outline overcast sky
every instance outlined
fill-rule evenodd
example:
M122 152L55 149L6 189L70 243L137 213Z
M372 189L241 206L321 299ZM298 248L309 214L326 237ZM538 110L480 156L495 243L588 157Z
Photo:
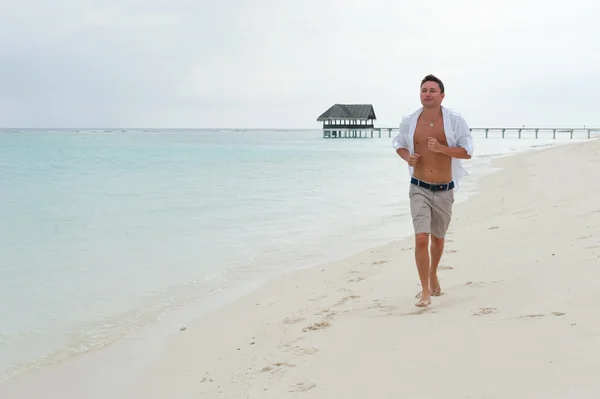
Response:
M397 126L401 117L419 107L419 82L427 73L435 73L445 82L447 93L444 105L461 111L472 127L537 125L562 127L600 124L600 44L599 3L594 0L495 0L431 0L426 2L389 0L221 0L208 2L204 0L22 0L3 5L0 14L0 127L154 127L321 128L316 118L334 103L373 103L379 126Z

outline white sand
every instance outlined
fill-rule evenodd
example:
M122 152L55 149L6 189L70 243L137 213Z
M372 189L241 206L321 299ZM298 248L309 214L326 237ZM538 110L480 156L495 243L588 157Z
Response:
M49 371L16 379L0 387L0 398L145 398L274 398L355 399L414 398L600 398L600 288L600 184L596 184L600 167L600 141L592 140L495 160L504 169L479 181L480 194L455 205L453 222L439 272L444 296L434 297L432 305L424 310L414 306L419 289L411 238L374 249L347 260L282 276L258 291L197 320L184 331L174 331L169 341L135 375L127 376L128 392L119 392L124 386L111 385L110 358L87 364L87 369L76 374L73 366L70 381L62 381Z

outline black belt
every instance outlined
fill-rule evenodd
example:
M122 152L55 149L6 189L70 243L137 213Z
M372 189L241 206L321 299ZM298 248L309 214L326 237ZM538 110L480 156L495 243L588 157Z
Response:
M453 181L443 184L431 184L417 179L413 177L412 179L411 177L411 184L412 184L434 191L443 191L452 190L455 186Z

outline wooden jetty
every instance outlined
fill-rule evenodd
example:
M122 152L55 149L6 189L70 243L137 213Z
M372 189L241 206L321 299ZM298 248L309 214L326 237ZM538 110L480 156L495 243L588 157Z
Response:
M372 104L335 104L316 119L323 123L323 138L379 138L386 137L390 138L398 134L399 127L375 127L376 116ZM576 128L523 127L473 128L469 128L475 138L482 137L489 138L493 137L506 138L547 138L551 134L552 138L568 135L570 139L576 138L591 138L593 134L600 134L600 128L592 128L585 126Z
M523 127L517 128L472 128L470 129L475 138L478 134L476 133L483 134L485 138L490 138L490 132L495 136L500 136L501 138L505 138L509 135L520 139L524 137L531 137L537 139L540 137L540 133L546 137L551 134L553 139L557 139L557 135L569 135L570 140L576 137L585 137L589 139L595 133L600 133L600 128L590 128L585 126L581 128L569 128L527 127Z

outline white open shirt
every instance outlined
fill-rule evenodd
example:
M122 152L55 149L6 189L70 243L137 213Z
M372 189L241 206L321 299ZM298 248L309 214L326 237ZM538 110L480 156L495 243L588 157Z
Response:
M461 147L466 149L467 153L471 156L473 155L473 141L470 129L465 120L458 112L442 107L445 137L449 147ZM422 107L409 115L403 117L399 127L399 134L392 140L394 149L405 148L409 150L410 154L414 154L414 134L418 119L423 110ZM462 165L461 159L456 158L452 158L452 178L455 184L454 190L457 191L460 179L468 175L468 173ZM412 178L413 175L413 167L409 166L409 173Z

